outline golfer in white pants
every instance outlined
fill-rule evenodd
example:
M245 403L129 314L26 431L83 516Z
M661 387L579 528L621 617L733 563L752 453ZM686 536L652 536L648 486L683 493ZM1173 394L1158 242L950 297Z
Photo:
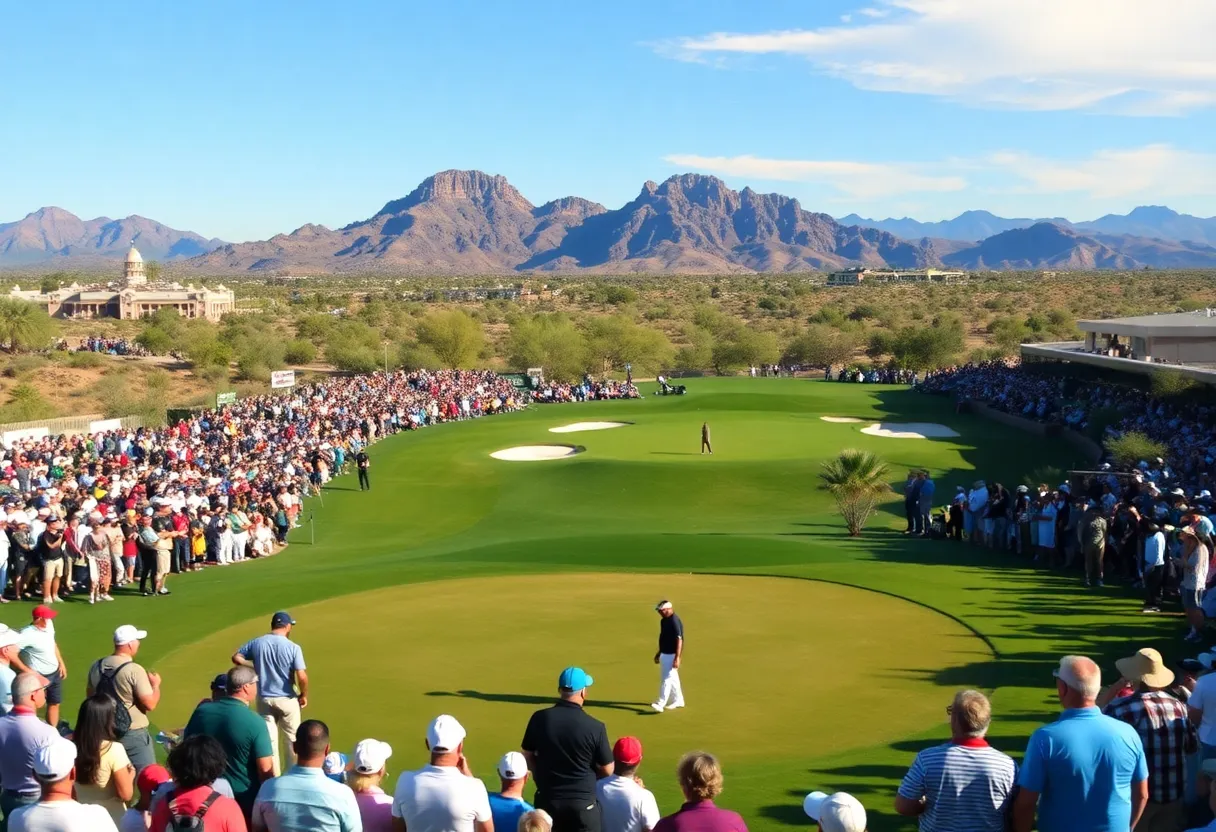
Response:
M653 709L659 712L669 709L679 708L685 705L679 673L683 644L683 629L681 620L675 613L672 603L665 599L655 607L661 618L658 650L655 655L654 660L661 668L661 681L658 699L651 705Z

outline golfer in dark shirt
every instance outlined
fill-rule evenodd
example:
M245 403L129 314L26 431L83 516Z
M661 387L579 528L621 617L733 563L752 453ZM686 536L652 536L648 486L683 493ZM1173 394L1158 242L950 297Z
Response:
M368 470L370 466L370 460L368 455L365 450L360 450L355 456L357 467L360 490L370 490L370 484L368 474Z
M668 600L662 600L655 608L661 617L658 649L653 660L661 667L661 677L659 697L651 706L654 710L661 712L665 710L684 707L685 703L679 673L679 669L682 657L683 637L682 621L674 611L673 604Z
M549 813L553 820L553 832L601 832L601 813L596 797L596 780L613 774L613 757L605 725L585 712L586 689L593 684L593 678L580 668L570 667L562 671L559 678L559 701L551 707L535 712L529 722L520 746L536 781L535 806Z

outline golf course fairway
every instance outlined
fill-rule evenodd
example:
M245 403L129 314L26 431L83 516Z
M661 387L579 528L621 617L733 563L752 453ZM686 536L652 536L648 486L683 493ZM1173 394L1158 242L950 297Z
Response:
M394 436L371 447L371 492L360 493L353 474L338 478L307 504L287 550L272 558L170 578L171 597L143 598L123 593L111 604L64 603L55 625L68 668L63 716L74 724L89 662L108 652L113 627L129 622L149 631L138 659L163 675L163 700L153 715L154 728L179 729L239 644L266 631L274 610L292 611L313 686L305 716L324 720L341 752L370 735L393 744L388 791L399 771L424 765L423 731L429 718L446 711L465 723L472 770L495 790L494 764L505 751L517 749L529 712L553 699L558 671L575 663L595 677L588 710L608 724L610 735L636 734L646 747L641 773L665 814L680 805L673 768L683 752L701 748L719 755L726 775L721 804L742 813L752 831L811 825L800 807L806 792L848 790L866 804L872 832L916 828L892 812L893 793L916 751L949 737L944 709L960 687L979 687L993 697L992 744L1020 759L1028 734L1058 711L1051 671L1063 653L1087 653L1113 674L1112 660L1147 645L1179 656L1173 623L1132 614L1138 605L1124 589L1082 590L1076 575L1038 571L1026 560L957 543L904 538L901 498L894 491L860 538L849 538L831 500L816 484L821 464L847 447L875 451L888 462L896 489L910 466L932 471L940 504L979 477L1012 487L1028 476L1057 477L1081 460L1076 447L956 412L952 401L892 386L744 378L687 380L687 396L660 397L645 383L643 400L547 406ZM647 706L657 692L655 601L670 597L686 626L685 709L656 715ZM555 444L552 427L610 421L630 423L621 429L577 432L578 455L526 463L494 459L502 448ZM877 422L944 426L959 435L907 438L867 435L861 429ZM24 625L29 607L10 603L0 614L9 626ZM698 453L702 422L711 426L714 455Z

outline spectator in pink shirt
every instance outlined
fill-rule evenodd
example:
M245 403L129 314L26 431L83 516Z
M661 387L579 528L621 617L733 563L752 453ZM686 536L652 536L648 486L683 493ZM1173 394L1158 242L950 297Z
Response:
M386 763L393 753L390 744L374 739L364 739L357 744L353 753L352 769L346 782L355 794L364 832L393 832L391 810L393 798L382 790L381 784L387 773Z

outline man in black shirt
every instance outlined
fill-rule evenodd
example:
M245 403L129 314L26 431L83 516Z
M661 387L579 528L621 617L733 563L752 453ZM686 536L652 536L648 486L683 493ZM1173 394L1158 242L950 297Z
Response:
M683 642L683 624L669 600L663 600L655 607L661 618L658 650L653 660L661 667L661 680L659 698L650 705L654 710L661 712L665 710L684 707L685 703L678 671L681 662Z
M38 542L39 559L43 569L43 604L51 604L60 600L59 595L60 585L64 575L64 560L65 542L62 521L56 517L47 520L47 525Z
M559 678L559 701L551 707L535 712L530 719L521 744L521 748L536 781L535 806L549 813L553 820L553 832L601 832L601 814L596 795L596 780L613 774L614 763L605 725L585 712L586 689L593 684L593 678L580 668L571 667L563 670Z
M368 474L368 470L370 466L370 459L365 449L361 449L356 455L356 459L358 474L358 478L361 491L366 490L370 490L370 484Z

